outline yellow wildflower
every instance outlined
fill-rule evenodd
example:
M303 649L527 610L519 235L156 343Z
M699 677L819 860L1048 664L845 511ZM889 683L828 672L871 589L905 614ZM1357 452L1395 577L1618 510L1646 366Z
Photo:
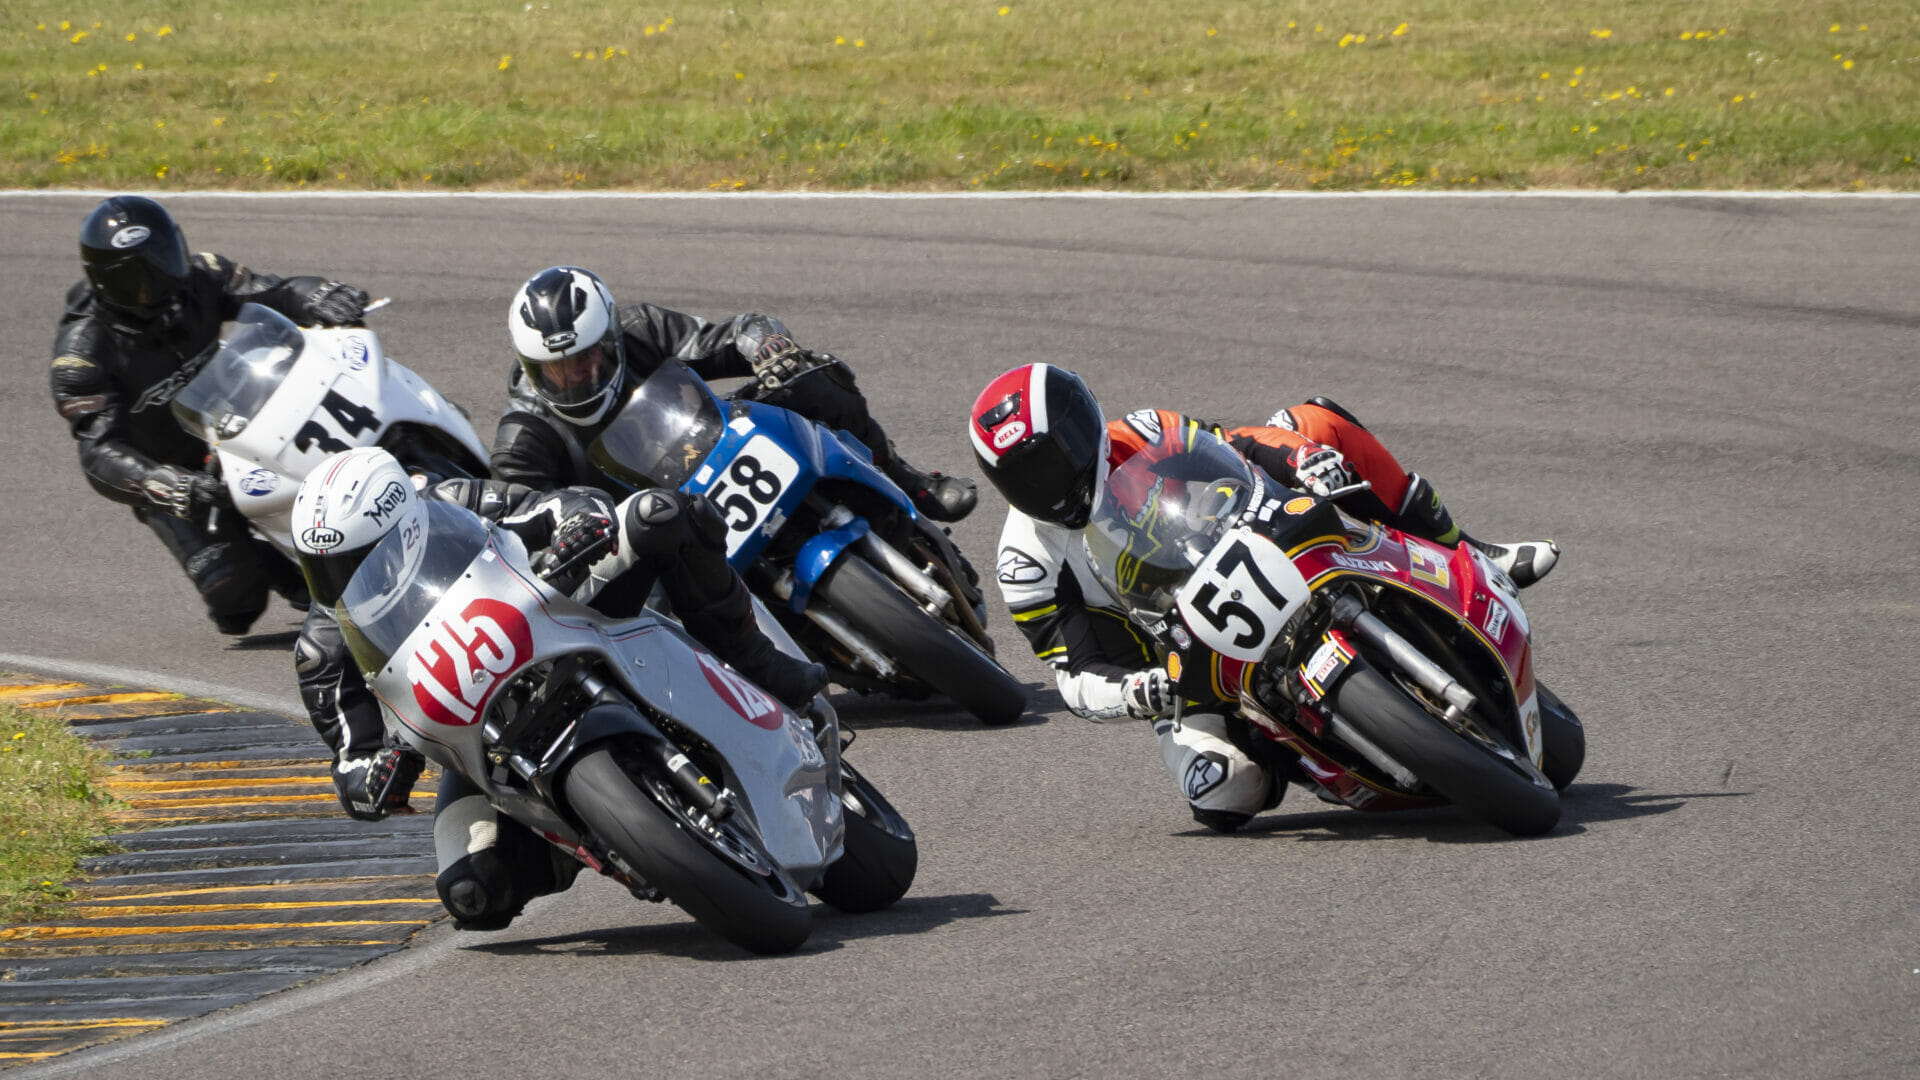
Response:
M1852 70L1854 66L1854 61L1850 60L1847 60L1842 63L1843 70Z
M1597 28L1590 30L1590 35L1598 39L1606 39L1611 37L1612 31L1607 28Z
M156 36L164 37L169 35L173 32L173 28L169 25L165 25L156 32Z
M508 70L511 64L511 54L506 54L501 57L497 64L497 70L503 71Z
M1408 30L1408 24L1404 22L1396 27L1392 32L1392 36L1404 36Z
M997 15L1002 16L1007 16L1010 12L1011 8L1008 6L1003 6L998 9Z

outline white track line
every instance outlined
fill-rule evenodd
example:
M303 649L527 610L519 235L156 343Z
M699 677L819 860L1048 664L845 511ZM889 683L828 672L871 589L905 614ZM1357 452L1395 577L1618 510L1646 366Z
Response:
M280 713L296 719L305 716L305 708L297 697L283 697L213 684L178 676L129 668L30 655L0 652L0 669L17 669L29 673L79 680L141 686L224 702L252 709Z
M69 198L137 194L164 200L508 200L701 201L991 201L1022 200L1143 201L1352 200L1486 200L1525 199L1604 200L1610 199L1819 200L1920 200L1920 192L1749 191L1737 190L1637 190L1533 189L1510 191L1189 191L1185 192L1053 191L932 192L846 191L745 191L723 192L679 191L366 191L316 190L235 191L79 189L0 190L0 199Z

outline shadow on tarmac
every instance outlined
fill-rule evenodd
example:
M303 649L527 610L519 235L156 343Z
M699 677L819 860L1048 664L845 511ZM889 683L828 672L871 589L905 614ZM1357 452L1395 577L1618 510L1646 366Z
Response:
M1548 840L1585 833L1590 825L1669 813L1695 800L1746 797L1751 792L1652 793L1622 784L1572 784L1562 794L1562 818L1553 830L1541 837L1515 837L1450 807L1379 813L1338 809L1258 818L1231 837L1287 839L1309 842L1419 839L1442 844L1482 844ZM1204 837L1220 836L1198 826L1176 835ZM1289 792L1289 800L1304 794L1297 789Z
M732 944L685 916L677 922L589 931L557 936L499 942L487 941L466 947L470 950L504 956L574 955L620 957L635 955L662 955L716 962L755 960L776 961L779 957L758 957ZM908 896L886 910L865 914L847 914L817 903L813 905L813 933L794 955L834 951L851 941L926 932L959 920L1027 914L1026 909L1004 908L993 894L973 893L942 896Z
M856 730L867 728L909 728L923 730L985 730L989 727L942 695L916 701L879 694L865 695L853 692L830 694L830 701L843 721ZM1017 729L1047 723L1045 712L1065 707L1054 690L1042 683L1023 683L1028 696L1027 712L1016 722L1000 725L1000 729Z

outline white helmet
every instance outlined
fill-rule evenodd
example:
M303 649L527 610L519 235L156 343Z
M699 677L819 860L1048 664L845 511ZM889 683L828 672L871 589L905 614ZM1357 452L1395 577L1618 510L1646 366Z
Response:
M359 447L326 460L309 474L297 492L291 512L291 531L313 601L327 605L336 603L356 569L381 539L403 525L417 536L426 511L409 475L390 452L378 447ZM416 540L415 553L426 546Z
M611 294L595 274L576 267L560 266L544 270L530 278L515 295L509 313L509 328L517 354L532 391L564 420L586 427L604 416L613 402L624 371L621 329Z

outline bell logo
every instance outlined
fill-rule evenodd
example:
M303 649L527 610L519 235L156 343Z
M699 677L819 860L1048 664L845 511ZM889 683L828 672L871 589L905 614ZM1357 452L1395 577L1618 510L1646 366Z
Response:
M477 722L490 698L511 672L528 662L532 654L532 633L523 615L512 606L497 600L483 598L472 601L459 615L443 618L426 641L408 658L406 671L417 705L430 720L449 726L468 726Z
M778 731L784 723L780 705L771 695L744 677L729 669L716 658L706 652L699 652L698 658L708 682L722 701L755 726L771 731Z

